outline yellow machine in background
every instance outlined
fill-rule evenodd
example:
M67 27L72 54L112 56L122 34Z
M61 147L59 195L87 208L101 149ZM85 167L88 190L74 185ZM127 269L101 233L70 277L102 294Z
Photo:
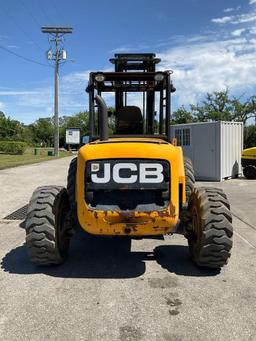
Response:
M243 173L246 178L251 179L256 179L256 147L252 147L252 148L245 149L243 150L241 160L243 169Z
M191 257L198 266L205 267L219 268L227 263L232 245L232 220L229 203L225 194L221 189L210 187L196 188L193 167L191 161L183 156L182 148L171 144L170 121L171 93L175 91L170 78L171 71L156 71L156 65L161 61L152 54L117 54L110 60L115 67L115 72L91 72L87 89L89 96L89 142L78 150L78 157L71 161L68 174L67 187L47 186L36 189L30 201L26 223L26 245L31 260L40 265L59 264L65 260L71 238L77 227L94 236L109 236L117 238L137 238L161 236L179 231L187 238ZM114 93L114 109L109 112L104 97L106 93ZM138 107L133 104L141 99ZM137 93L136 102L133 94Z

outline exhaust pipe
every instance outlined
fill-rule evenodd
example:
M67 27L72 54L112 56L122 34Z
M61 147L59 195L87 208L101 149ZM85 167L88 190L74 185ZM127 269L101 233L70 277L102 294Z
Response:
M99 112L99 136L101 141L105 141L108 140L108 117L107 106L104 100L101 96L97 95L96 94L95 100L98 106Z

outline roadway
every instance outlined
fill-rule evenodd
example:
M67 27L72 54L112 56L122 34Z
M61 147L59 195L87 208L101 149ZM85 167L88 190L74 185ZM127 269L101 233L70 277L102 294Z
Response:
M208 183L222 187L227 193L231 202L234 221L234 245L230 262L220 272L198 270L189 258L186 240L180 235L168 236L163 240L148 239L132 241L131 249L128 241L123 240L118 243L114 240L108 239L87 238L83 233L77 234L71 242L70 254L66 263L58 267L38 268L28 261L24 244L25 233L23 220L3 220L5 216L26 204L36 186L52 184L66 185L67 168L71 157L63 159L9 169L0 171L0 263L0 340L75 340L138 341L229 340L256 340L256 292L255 288L256 270L256 216L255 212L256 182L242 179L229 180L220 184Z

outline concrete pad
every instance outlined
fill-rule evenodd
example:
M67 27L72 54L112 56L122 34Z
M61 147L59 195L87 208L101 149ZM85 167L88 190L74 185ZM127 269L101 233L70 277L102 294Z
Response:
M221 187L227 192L231 203L234 221L234 245L230 262L220 271L199 270L190 260L186 240L181 235L168 236L163 240L148 239L132 241L131 246L128 240L99 239L80 233L75 236L71 243L70 254L66 263L60 266L47 268L35 266L29 262L24 244L25 234L22 221L12 221L0 220L0 309L0 340L93 340L130 341L221 340L254 341L256 337L256 321L255 317L256 301L255 279L256 275L256 247L255 212L254 214L256 182L239 179L225 182L202 184ZM0 172L1 199L0 218L27 203L35 187L48 184L65 185L68 166L71 158L67 158L35 165L25 166Z
M59 185L66 186L67 173L69 164L73 157L67 157L56 160L52 160L40 163L11 168L3 170L0 170L0 218L5 216L14 211L27 204L32 194L36 187L44 185Z
M236 179L232 179L221 182L200 182L196 185L208 186L208 185L221 188L225 191L228 196L229 200L231 204L232 212L237 218L249 224L250 224L256 228L256 214L255 210L256 200L256 180L250 180L243 178L238 178Z
M5 224L3 221L0 226L1 235L5 237L5 242L0 243L0 256L1 260L0 281L1 297L0 340L40 340L44 339L55 340L152 340L254 340L256 336L255 308L256 304L255 282L256 274L256 249L237 234L234 237L234 247L230 262L221 272L200 270L193 265L189 258L186 240L180 235L166 237L164 241L148 240L132 241L132 252L128 252L129 242L124 240L121 245L110 239L103 240L94 238L87 239L84 234L78 234L72 242L69 259L64 265L58 267L44 268L37 268L29 262L24 245L24 230L15 223ZM241 223L235 219L235 228Z

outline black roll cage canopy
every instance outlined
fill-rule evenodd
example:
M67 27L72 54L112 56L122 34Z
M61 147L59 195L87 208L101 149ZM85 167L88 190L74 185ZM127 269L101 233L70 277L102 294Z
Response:
M144 135L137 135L137 137L149 137L161 138L170 142L170 124L171 92L176 91L171 82L171 75L172 71L156 71L156 66L161 60L152 53L138 54L121 54L115 54L115 58L110 59L110 62L115 65L115 72L91 72L90 74L88 86L86 90L89 94L89 129L90 141L100 138L106 140L108 137L108 121L107 108L101 94L105 92L115 92L115 111L118 112L122 107L127 105L127 92L141 92L143 95L143 109ZM155 93L159 91L159 120L158 133L155 135ZM95 136L95 126L98 125L99 136ZM98 107L98 119L94 109ZM114 135L114 137L128 137L123 135Z

